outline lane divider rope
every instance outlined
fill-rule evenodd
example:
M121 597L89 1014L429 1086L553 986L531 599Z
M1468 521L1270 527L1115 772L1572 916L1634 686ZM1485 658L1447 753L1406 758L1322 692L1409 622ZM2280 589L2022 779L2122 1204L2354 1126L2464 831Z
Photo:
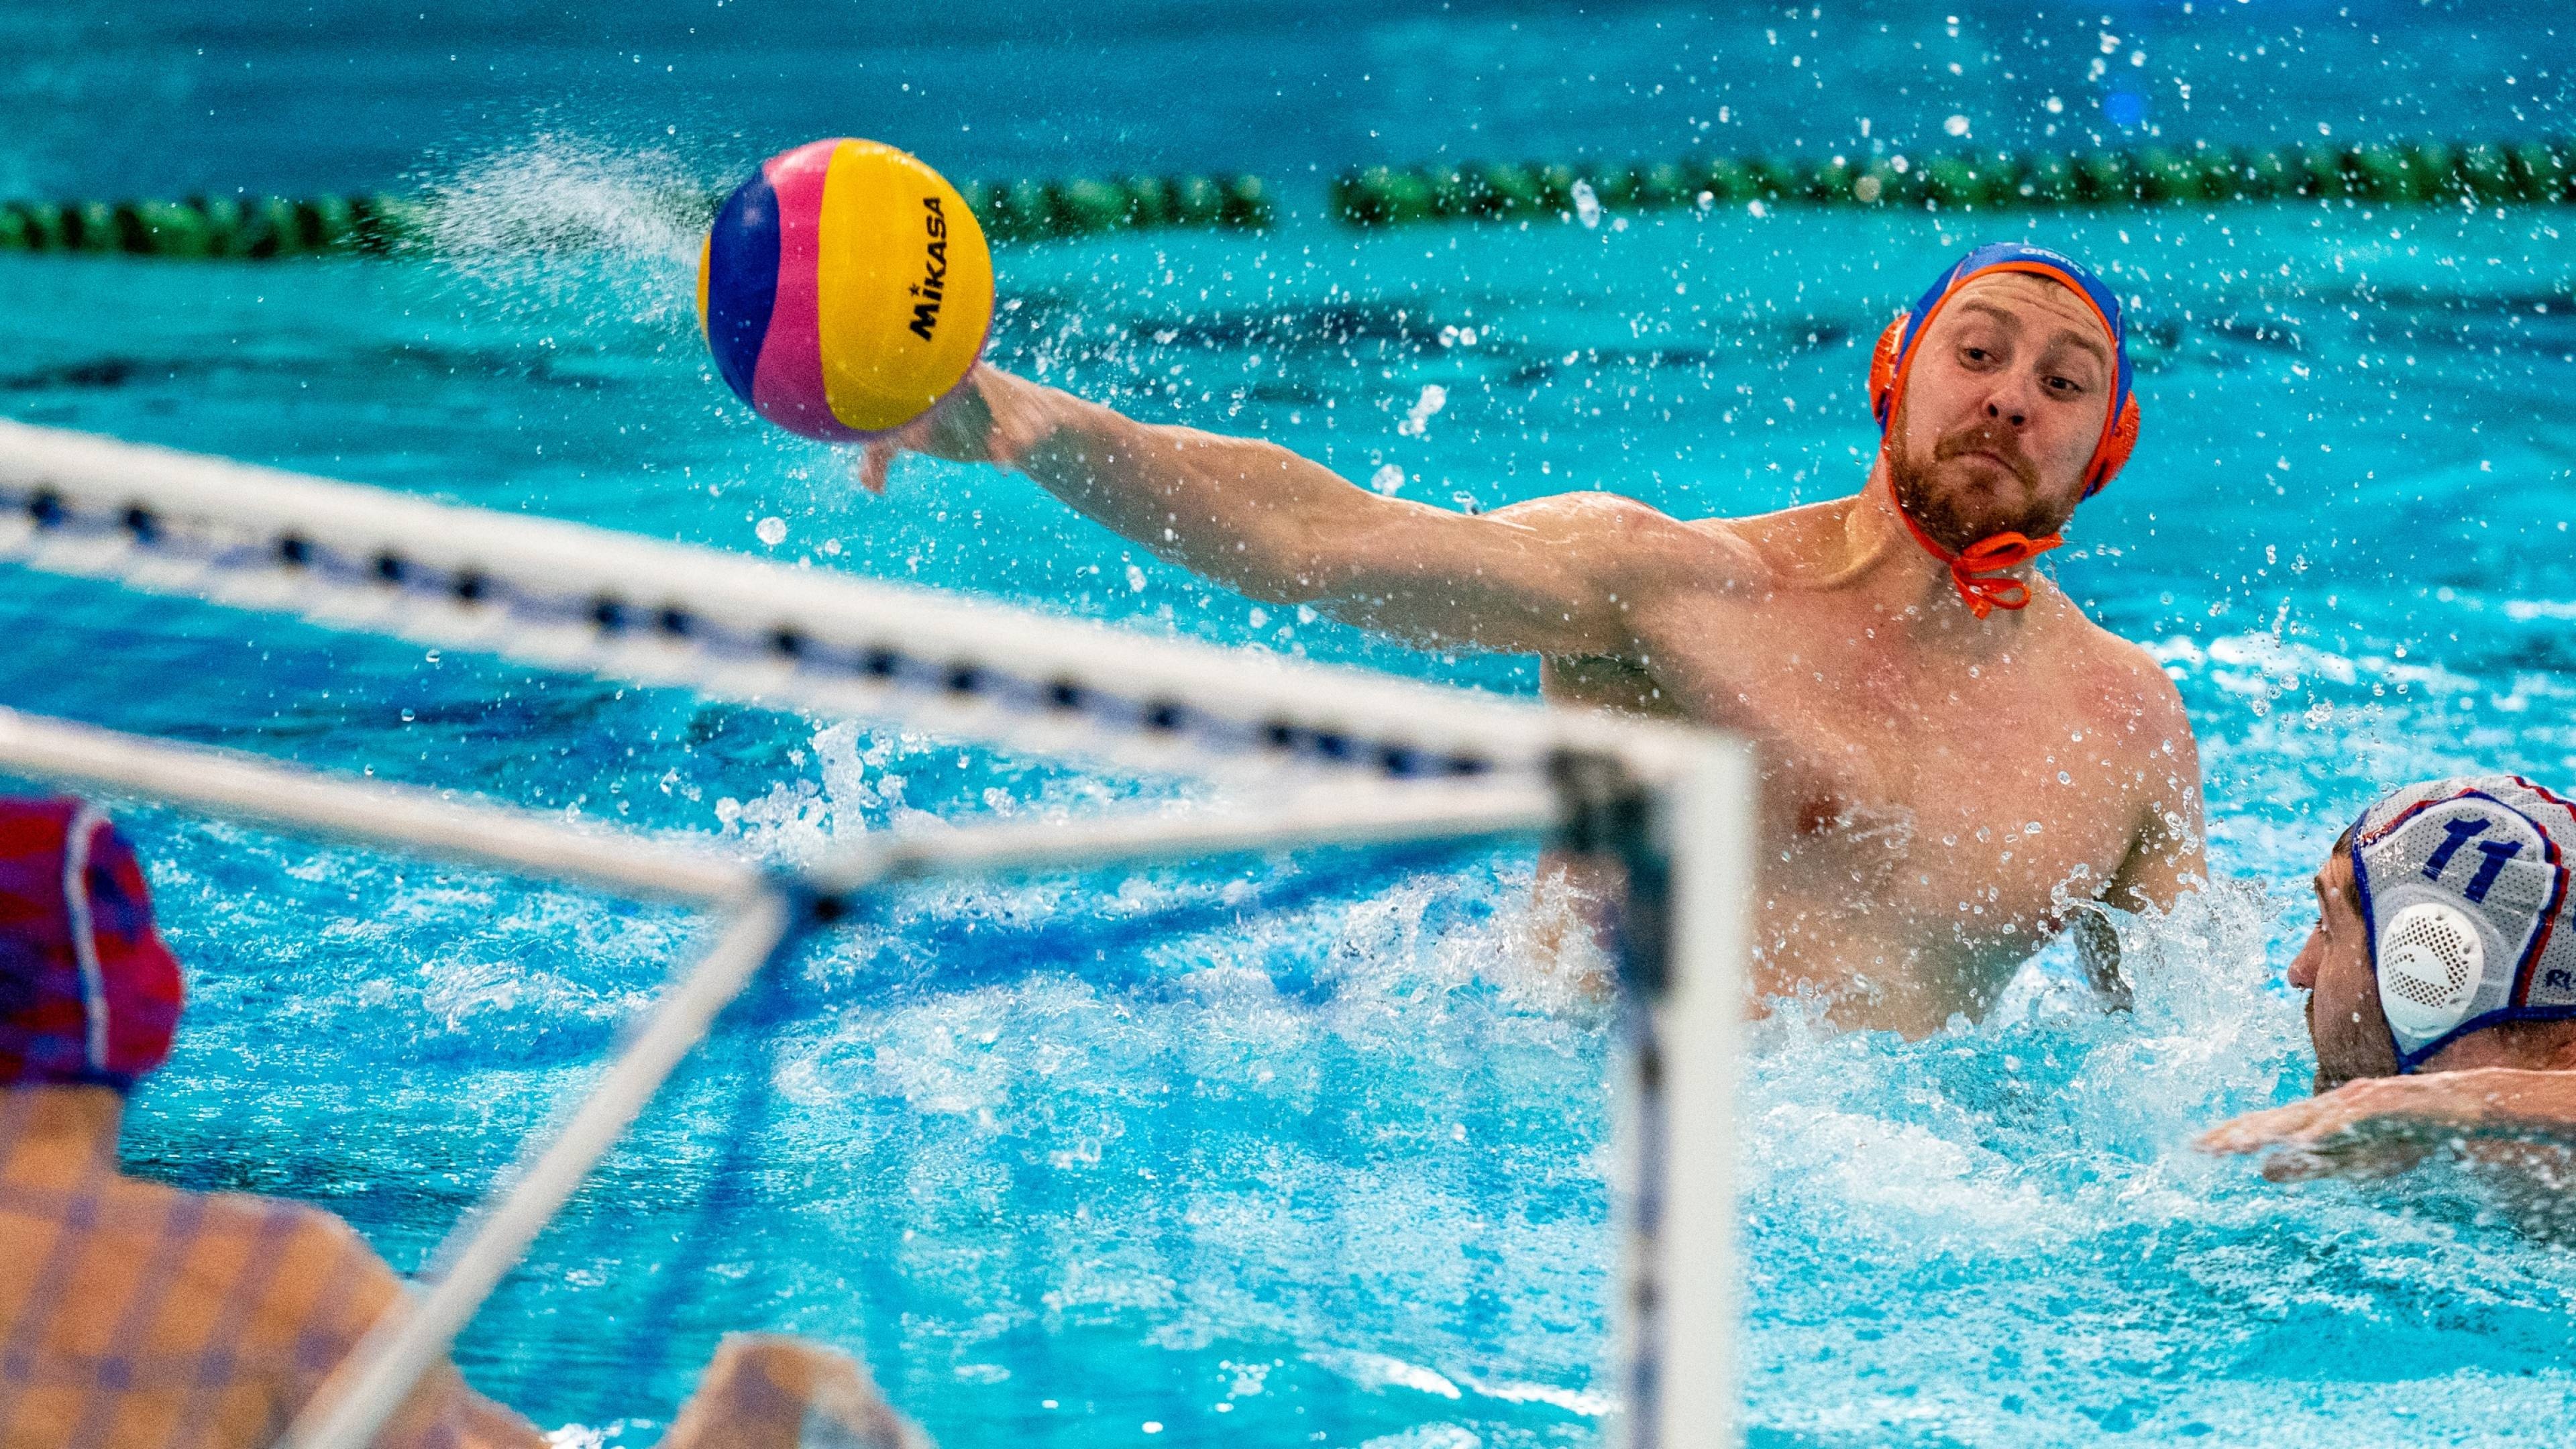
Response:
M1564 749L1612 754L1652 779L1698 732L1127 630L818 569L799 568L555 520L440 504L424 498L72 433L0 421L0 559L435 645L477 650L544 667L832 716L895 719L1009 749L1203 777L1339 772L1403 779L1538 775Z
M1346 169L1331 182L1327 212L1348 225L1371 228L1444 220L1574 219L1591 206L1612 214L1751 204L1992 211L2313 200L2401 206L2576 205L2576 140L2546 139L2246 147L2210 143L2038 153L1966 150L1864 156L1755 153L1640 163L1592 160L1375 166ZM69 252L181 258L255 260L326 254L401 256L435 251L434 199L363 192L344 196L0 202L0 252ZM1276 189L1256 175L1171 175L966 182L960 188L993 240L1014 244L1166 228L1265 231L1280 219ZM680 215L711 214L717 196L683 191L662 199Z
M365 193L308 197L0 201L0 252L57 252L244 261L331 254L386 257L436 251L435 200L427 197ZM1026 242L1118 232L1181 229L1261 231L1276 222L1277 207L1265 182L1251 175L1130 176L964 183L959 187L994 241ZM671 213L704 222L721 196L677 191L657 199Z
M1351 226L1380 227L1444 220L1574 219L1594 206L1605 212L1770 205L1910 208L1940 211L1996 211L2310 200L2412 205L2576 204L2576 144L2561 139L2510 142L2423 142L2242 148L2203 144L2036 154L1967 150L1924 154L1695 157L1643 166L1601 161L1359 168L1343 172L1332 184L1332 212Z

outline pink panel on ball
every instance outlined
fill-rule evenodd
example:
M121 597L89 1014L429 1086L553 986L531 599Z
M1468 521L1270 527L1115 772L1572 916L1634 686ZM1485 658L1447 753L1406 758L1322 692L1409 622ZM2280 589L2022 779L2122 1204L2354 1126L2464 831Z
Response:
M844 426L831 411L824 381L816 316L821 203L826 176L839 139L824 139L772 157L763 170L777 199L780 246L776 295L771 323L755 369L753 402L758 411L773 422L805 436L834 441L864 440L875 435Z

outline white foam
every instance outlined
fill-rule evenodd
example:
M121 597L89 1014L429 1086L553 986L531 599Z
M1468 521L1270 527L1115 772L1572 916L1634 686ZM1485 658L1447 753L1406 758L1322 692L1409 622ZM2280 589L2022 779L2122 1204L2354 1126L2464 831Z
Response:
M700 246L710 220L705 183L680 158L668 152L619 146L569 132L542 132L516 144L463 158L423 176L421 217L407 243L474 288L477 304L555 329L539 345L561 351L599 331L639 326L668 332L695 325L695 277Z

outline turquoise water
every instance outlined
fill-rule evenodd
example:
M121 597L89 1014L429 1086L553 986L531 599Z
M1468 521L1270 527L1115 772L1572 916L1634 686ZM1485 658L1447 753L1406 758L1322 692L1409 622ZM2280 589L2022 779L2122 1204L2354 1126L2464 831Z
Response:
M2167 662L2202 732L2218 889L2173 921L2132 924L2139 1010L2097 1017L2044 957L1994 1019L1912 1044L1774 1017L1759 1029L1746 1104L1749 1419L1758 1445L2516 1444L2576 1404L2576 1267L2502 1223L2471 1183L2270 1188L2183 1145L2216 1119L2303 1093L2310 1059L2280 968L2304 923L2304 874L2379 785L2474 766L2576 780L2576 451L2562 422L2576 364L2576 215L2279 208L2007 220L1793 213L1358 237L1301 217L1268 237L1149 237L1010 251L996 358L1150 417L1264 435L1425 500L1492 505L1570 487L1614 487L1679 512L1744 512L1848 491L1873 441L1858 387L1876 325L1970 239L2018 234L2094 256L2136 298L2146 433L2134 466L2078 519L2056 574L2098 617ZM951 1445L1209 1443L1426 1449L1591 1443L1606 1411L1608 1022L1519 963L1530 852L1426 849L906 891L817 945L673 1089L459 1347L474 1382L583 1442L649 1444L721 1329L793 1328L863 1352L898 1403ZM224 267L0 257L0 406L7 414L1169 630L1521 693L1526 663L1418 655L1193 584L1009 479L915 462L884 500L856 494L841 456L764 429L708 377L685 293L694 239L652 196L739 163L705 135L645 145L638 116L711 114L682 72L612 101L617 36L530 26L479 53L560 56L578 95L543 114L530 76L360 106L318 81L149 164L258 171L258 188L356 184L410 166L442 196L440 254L417 263ZM688 915L129 808L196 995L178 1057L138 1099L130 1154L154 1175L325 1201L410 1268L552 1108L578 1089L704 924ZM1191 787L1013 759L884 726L751 712L0 570L0 702L795 856L916 817L1081 812ZM981 54L1020 68L952 105L1002 137L907 138L958 171L1226 151L1323 160L1427 154L1446 125L1651 154L1675 139L1658 97L1586 111L1495 82L1511 66L1591 74L1686 27L1748 48L1770 23L1636 9L1570 21L1499 12L1347 23L1368 55L1447 55L1405 83L1450 103L1331 114L1241 85L1182 97L1189 126L1145 123L1154 66L1325 42L1130 10L1110 38L850 39L863 106L897 73L962 87ZM2546 125L2564 78L2520 72L2540 45L2434 10L2402 54L2355 72L2372 11L2124 8L2218 129ZM1783 126L1870 105L1926 134L1952 106L1938 15L1832 54L1834 91L1747 65L1735 95ZM2035 131L2034 85L2097 106L2095 13L1970 19L1974 102ZM193 48L321 73L354 9L299 46L201 20L97 50L37 51L60 95L117 64L204 99ZM97 190L127 176L118 123L0 143L23 173ZM1099 107L1003 93L1050 57L1094 64ZM533 217L605 242L581 256L504 246ZM2241 78L2304 25L2315 43L2276 94ZM389 75L472 27L455 19L379 60ZM738 72L791 63L748 31L724 54ZM770 96L762 126L842 130Z

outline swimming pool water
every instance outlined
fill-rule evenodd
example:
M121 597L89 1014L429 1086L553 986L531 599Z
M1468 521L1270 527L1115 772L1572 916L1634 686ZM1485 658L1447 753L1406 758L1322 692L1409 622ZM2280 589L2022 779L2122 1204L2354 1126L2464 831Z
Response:
M1858 387L1876 326L1972 238L2019 234L2098 258L2136 302L2146 430L2135 465L2079 518L2054 572L2099 618L2167 663L2202 733L2218 889L2173 921L2132 927L2138 1011L2095 1015L2048 956L1993 1019L1916 1043L1816 1029L1793 1004L1758 1028L1745 1105L1748 1421L1761 1444L2521 1443L2576 1402L2576 1269L2458 1181L2273 1188L2184 1144L2224 1115L2301 1094L2310 1064L2283 965L2323 846L2381 784L2477 766L2576 780L2576 451L2562 422L2576 371L2576 253L2567 216L2280 207L2005 219L1794 213L1357 236L1303 218L1266 237L1159 236L1007 251L996 358L1150 417L1265 435L1421 499L1488 506L1570 487L1613 487L1679 512L1745 512L1848 491L1873 441ZM1349 853L903 892L817 946L670 1091L459 1346L470 1377L578 1442L650 1443L720 1330L808 1331L864 1353L897 1402L949 1444L1317 1443L1395 1449L1591 1443L1606 1411L1608 1022L1520 961L1526 850ZM504 116L501 141L423 165L442 195L443 252L425 262L228 268L0 257L0 406L12 415L1404 673L1527 692L1525 661L1422 656L1203 587L1068 515L1024 482L915 461L883 500L856 494L841 455L764 429L708 377L686 304L694 241L655 196L701 160ZM171 1181L292 1193L339 1209L407 1269L595 1066L705 924L686 915L129 807L196 997L173 1065L138 1097L129 1156ZM793 855L926 815L1076 813L1191 786L1087 773L882 727L734 709L8 570L0 573L0 702ZM1119 144L1021 114L999 155L1062 167ZM2441 16L2403 75L2481 76L2489 59ZM1453 113L1537 141L1590 127L1486 99ZM608 238L584 255L498 246L535 215ZM1578 63L1650 41L1635 10L1564 52ZM1836 83L1919 81L1892 41ZM2252 92L2214 124L2277 128ZM71 167L80 148L26 142L21 161ZM1924 126L1953 99L1887 102ZM1107 55L1058 36L1013 53ZM2120 21L2189 26L2168 6Z

